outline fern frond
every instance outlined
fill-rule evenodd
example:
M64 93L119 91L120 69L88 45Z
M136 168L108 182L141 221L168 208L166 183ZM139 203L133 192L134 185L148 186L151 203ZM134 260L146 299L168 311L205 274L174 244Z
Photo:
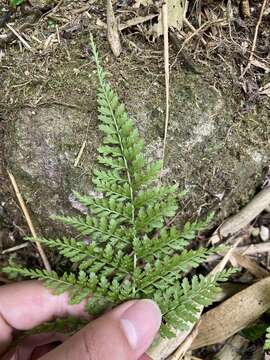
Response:
M124 201L124 200L128 201L132 201L130 192L130 188L128 183L124 183L123 185L114 184L105 182L106 181L96 179L94 182L98 191L104 193L104 195L119 201Z
M163 186L159 187L149 188L142 190L140 190L136 195L134 199L134 208L139 209L145 206L154 204L158 201L161 201L168 196L174 194L177 188L177 186Z
M9 266L4 269L5 273L6 272L13 275L18 275L22 276L26 278L34 279L42 281L44 285L48 288L52 290L55 295L59 295L65 292L68 292L70 296L69 299L70 304L77 304L90 295L92 289L88 287L88 281L86 274L82 271L80 271L78 277L72 273L64 273L61 277L54 271L50 272L46 270L35 269L30 269L22 268L18 266Z
M185 223L182 233L182 237L188 240L191 240L195 238L198 232L205 230L213 218L214 214L213 212L209 214L205 220L200 221L196 221L192 223L189 222Z
M157 161L147 166L143 171L139 172L139 171L140 170L135 167L134 169L134 189L137 190L143 185L147 185L147 184L156 180L158 176L161 169L161 165L162 165L161 161ZM135 166L139 165L135 164ZM142 167L141 164L140 167Z
M149 286L158 287L165 281L165 283L170 281L170 276L172 275L177 278L180 274L188 271L192 268L196 268L204 261L205 261L208 255L215 251L212 249L208 250L204 248L201 248L197 250L185 250L179 255L169 256L165 256L163 260L156 260L153 266L149 264L145 268L145 272L139 284L139 288L143 290ZM160 279L162 280L160 283Z
M116 218L120 223L130 220L132 215L132 208L130 203L125 204L125 203L117 201L114 197L107 198L101 199L95 199L89 196L81 195L79 193L75 193L76 198L78 199L81 204L85 205L89 209L91 213L100 217L106 216L110 216L112 218Z
M210 277L194 276L190 282L184 277L193 268L197 268L209 255L218 250L200 248L196 250L187 250L186 246L198 233L206 228L211 220L212 214L204 221L187 222L180 232L174 226L170 226L167 220L175 216L179 197L177 185L171 186L157 186L161 163L157 161L150 164L146 161L144 154L144 143L123 105L107 82L98 55L96 47L92 38L92 51L96 65L99 84L97 97L99 126L104 135L103 142L98 149L98 161L101 168L93 171L93 183L97 196L91 197L75 193L76 198L88 209L88 216L55 216L54 218L78 231L79 238L39 239L42 244L54 249L73 263L74 273L65 273L60 275L42 270L25 269L11 265L5 270L9 273L43 281L45 285L58 294L65 292L69 293L71 303L78 303L86 299L86 310L91 314L98 314L129 299L151 298L157 301L163 313L163 320L161 332L164 336L172 336L176 328L185 328L196 321L199 309L210 304L214 299L218 290L218 282L226 280L231 272L224 272Z
M54 216L53 218L74 228L79 231L82 236L90 235L92 239L104 242L110 240L114 245L118 242L128 244L128 240L123 237L124 233L119 227L119 223L116 218L110 221L106 218L99 219L87 216L84 220L82 217L72 217L58 216Z
M60 254L69 259L73 262L83 264L84 260L90 258L95 257L100 254L102 250L97 246L96 242L92 242L88 245L81 241L76 240L72 238L68 238L64 237L61 239L31 238L25 238L33 243L37 241L42 244L50 248L57 249Z
M198 312L201 306L209 306L215 299L220 290L218 283L226 281L235 271L230 269L221 272L215 275L211 275L206 277L194 275L190 284L186 278L185 278L180 286L176 287L173 291L165 291L165 294L160 292L156 294L155 299L158 303L163 311L163 324L160 332L166 334L167 338L174 335L174 329L186 330L191 324L197 321L198 317Z
M92 180L95 185L96 180L97 181L105 181L106 183L117 184L119 185L125 183L126 181L119 173L118 171L114 170L98 170L96 169L92 171L94 176Z
M172 255L175 251L179 251L183 250L188 243L185 239L181 238L179 231L177 231L176 227L172 227L168 230L163 228L160 232L159 236L153 239L149 239L146 235L142 240L136 239L133 244L135 252L139 260L141 258L145 260L145 261L165 255Z
M140 208L135 224L136 231L139 233L143 231L143 232L147 233L155 229L160 228L163 226L165 218L174 216L177 210L177 206L173 197L169 197L166 202L159 202L154 205L150 205L145 208Z

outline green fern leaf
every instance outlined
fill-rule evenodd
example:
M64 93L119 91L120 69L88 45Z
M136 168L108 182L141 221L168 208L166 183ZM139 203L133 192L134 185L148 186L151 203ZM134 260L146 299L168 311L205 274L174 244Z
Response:
M181 231L174 226L168 225L168 220L174 217L178 209L177 201L183 194L178 194L178 185L158 185L161 163L157 161L149 164L144 155L144 143L128 114L124 106L106 81L104 72L99 59L96 46L92 40L92 51L97 70L99 84L97 97L99 126L104 135L102 144L97 148L99 168L94 170L92 182L95 188L95 196L83 195L75 193L76 198L87 210L87 216L55 216L54 218L77 231L79 236L74 238L50 239L42 238L37 241L54 250L73 263L73 272L59 274L37 269L26 269L11 265L5 269L10 274L40 280L57 295L67 291L72 305L86 299L86 310L91 314L97 315L129 299L152 298L159 304L163 315L161 336L173 337L176 329L184 329L197 321L198 314L202 306L207 306L213 302L218 291L218 283L227 279L231 272L225 271L213 276L193 276L189 282L185 276L192 268L196 268L212 253L219 249L185 249L196 235L207 227L212 218L212 214L202 221L187 222Z

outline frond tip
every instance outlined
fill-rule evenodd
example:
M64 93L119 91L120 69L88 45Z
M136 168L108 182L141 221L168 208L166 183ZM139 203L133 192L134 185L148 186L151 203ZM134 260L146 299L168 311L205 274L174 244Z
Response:
M56 273L38 269L25 269L12 264L4 270L12 275L40 280L56 294L68 292L71 304L78 304L84 299L88 313L96 315L129 299L152 298L159 304L163 315L161 334L168 337L173 336L176 329L185 329L197 320L199 309L212 303L219 289L218 283L226 280L232 271L225 271L213 276L193 276L189 282L185 276L192 270L198 267L207 257L218 249L186 249L190 241L208 226L213 214L203 221L187 222L181 231L169 224L177 212L179 195L177 185L157 185L161 166L160 162L148 163L144 156L144 143L123 105L106 80L94 41L91 39L93 56L96 66L99 85L97 95L99 127L104 135L103 142L98 149L98 162L100 167L93 171L93 182L96 196L83 195L75 193L76 197L88 212L86 216L55 216L54 218L77 231L80 237L51 239L41 238L35 240L56 251L72 263L72 272Z

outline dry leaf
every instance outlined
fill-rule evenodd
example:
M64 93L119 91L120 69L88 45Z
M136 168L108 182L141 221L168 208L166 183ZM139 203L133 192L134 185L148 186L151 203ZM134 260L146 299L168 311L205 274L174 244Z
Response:
M266 311L270 308L270 277L267 277L233 296L212 310L208 311L202 316L198 331L198 335L195 339L192 345L192 349L200 348L206 346L222 342L246 327L257 319Z
M183 20L185 16L186 12L187 5L187 1L183 0L167 0L168 14L168 28L172 27L181 30L183 24ZM163 23L162 12L160 12L157 24L154 24L152 28L154 35L158 37L163 34Z

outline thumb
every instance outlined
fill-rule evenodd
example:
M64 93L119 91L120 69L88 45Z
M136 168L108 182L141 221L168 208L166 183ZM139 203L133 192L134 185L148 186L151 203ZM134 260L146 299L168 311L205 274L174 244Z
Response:
M139 300L128 302L107 313L98 319L92 322L60 346L44 356L39 360L66 360L70 359L91 360L137 360L147 349L150 345L159 329L161 322L161 314L157 304L150 300Z

